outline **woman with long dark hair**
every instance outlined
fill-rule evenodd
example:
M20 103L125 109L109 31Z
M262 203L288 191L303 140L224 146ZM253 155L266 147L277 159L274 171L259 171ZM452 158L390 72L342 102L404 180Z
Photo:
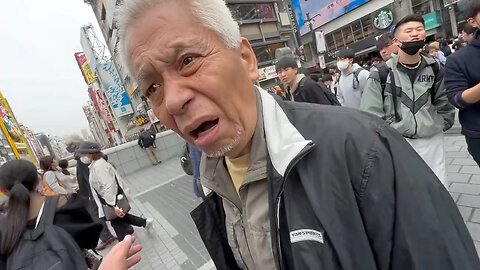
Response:
M40 180L35 165L29 161L23 160L14 160L6 163L0 167L0 188L9 198L7 203L6 214L0 221L0 258L5 261L19 242L23 234L27 228L34 229L37 216L46 198L37 191L37 186ZM55 224L61 227L71 235L76 241L80 248L87 249L92 249L96 247L101 229L101 224L95 223L85 207L86 202L82 199L78 198L67 201L66 197L61 197L55 217Z
M0 166L0 190L8 196L8 199L5 216L0 216L0 270L6 270L5 263L20 241L23 235L26 230L35 228L35 223L46 197L39 193L37 189L40 179L34 164L25 160L12 160ZM57 210L55 215L54 224L62 228L71 235L80 248L85 249L94 249L97 245L102 225L93 221L91 216L86 209L87 200L80 197L72 197L69 201L64 197L60 197ZM142 248L138 245L133 245L135 238L128 238L112 250L105 258L100 269L125 269L134 265L139 262L140 258L137 254Z
M45 156L40 159L40 167L43 171L42 184L42 194L49 196L63 195L67 195L75 191L68 190L60 184L59 174L57 169L57 165L52 156Z

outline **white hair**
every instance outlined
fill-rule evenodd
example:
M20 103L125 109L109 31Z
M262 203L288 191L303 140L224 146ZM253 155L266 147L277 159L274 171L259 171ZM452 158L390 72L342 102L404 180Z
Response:
M191 10L194 16L206 27L217 33L219 37L224 43L227 48L238 48L241 41L241 36L239 26L233 17L224 0L182 0L188 2L191 6ZM180 0L125 0L122 5L118 8L116 17L119 39L119 52L125 67L129 70L128 56L126 51L128 42L127 37L127 33L132 24L146 11L156 6L169 1L182 1Z

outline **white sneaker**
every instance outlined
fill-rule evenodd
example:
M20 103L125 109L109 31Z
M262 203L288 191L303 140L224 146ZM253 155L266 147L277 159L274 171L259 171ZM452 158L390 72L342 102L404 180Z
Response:
M149 231L150 233L151 228L152 230L154 220L151 218L150 218L146 219L145 231L146 229L148 233Z

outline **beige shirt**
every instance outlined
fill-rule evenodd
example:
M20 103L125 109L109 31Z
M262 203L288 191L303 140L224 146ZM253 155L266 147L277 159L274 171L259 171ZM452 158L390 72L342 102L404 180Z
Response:
M226 220L226 229L229 244L240 268L251 270L276 270L271 240L271 232L269 214L267 174L266 168L267 160L267 153L263 123L261 100L257 92L257 124L252 143L248 166L245 176L237 192L229 172L224 158L204 158L202 162L202 185L212 190L222 197Z

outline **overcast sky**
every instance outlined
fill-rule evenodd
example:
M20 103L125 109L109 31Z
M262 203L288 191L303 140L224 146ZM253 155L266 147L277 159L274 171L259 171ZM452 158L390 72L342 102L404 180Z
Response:
M76 63L73 54L78 51L82 51L80 43L80 27L90 22L97 26L92 9L81 0L49 0L45 1L31 0L0 1L0 88L7 99L18 120L35 131L60 136L75 133L80 133L80 129L88 129L88 123L83 113L82 106L86 104L88 100L87 86ZM96 35L101 35L98 29Z

